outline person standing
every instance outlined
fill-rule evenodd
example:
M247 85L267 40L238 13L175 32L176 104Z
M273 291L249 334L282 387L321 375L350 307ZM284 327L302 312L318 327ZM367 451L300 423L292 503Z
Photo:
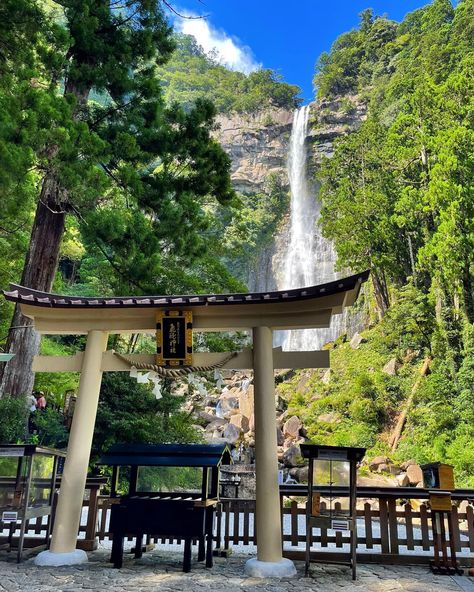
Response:
M35 394L36 400L36 409L40 410L44 410L46 407L46 399L43 391L39 391Z
M26 432L26 438L33 432L34 426L34 414L37 408L37 403L36 394L33 393L27 397L26 403L28 411L27 419Z

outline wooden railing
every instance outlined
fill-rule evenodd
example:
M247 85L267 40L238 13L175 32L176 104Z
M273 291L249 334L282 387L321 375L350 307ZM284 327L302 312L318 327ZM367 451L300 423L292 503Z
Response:
M418 488L376 488L358 487L358 556L361 561L370 562L414 563L429 562L433 549L433 540L431 526L431 513L427 503L429 491ZM255 520L255 500L223 499L218 506L215 533L215 546L223 553L230 551L232 547L256 545ZM104 479L89 479L77 546L86 550L95 550L98 540L112 539L109 530L110 507L118 500L98 494ZM283 550L285 556L296 559L304 558L306 486L282 486L280 490L282 515ZM474 565L474 490L458 490L452 492L452 513L455 543L458 558L463 564ZM316 545L315 549L321 558L327 553L333 559L346 550L344 546L350 542L347 534L326 529L315 529L313 539ZM29 534L39 535L44 526L37 520L32 520L28 526ZM347 492L338 488L337 495L342 499ZM179 543L179 540L165 541L160 539L154 542L161 543L170 542Z
M378 561L379 555L390 557L407 555L411 558L422 552L430 552L433 548L431 524L431 513L428 503L429 491L421 488L381 488L359 487L357 491L358 503L358 536L357 541L362 550L369 551L372 558L376 553ZM470 559L474 560L474 490L459 489L451 491L452 505L452 517L456 552L469 551ZM282 486L280 489L284 521L283 540L293 547L305 541L305 532L300 527L304 523L305 507L304 503L298 503L297 498L304 500L307 493L307 486ZM326 529L315 530L314 539L322 550L332 545L336 550L349 543L349 537L340 532L332 533ZM332 488L341 498L349 493L343 488ZM322 497L328 494L328 488L320 488ZM290 519L285 521L287 514Z
M365 562L424 563L429 561L433 547L431 524L431 513L427 503L428 491L418 488L391 488L377 489L359 487L358 492L358 557ZM225 499L218 505L215 535L215 545L223 554L235 546L257 545L256 534L254 528L255 500ZM281 497L283 545L284 555L294 559L302 559L304 555L305 531L305 500L306 488L302 486L281 486ZM452 493L453 504L452 511L456 549L460 562L474 566L474 490L457 490ZM327 555L334 559L345 550L344 545L349 544L349 534L324 529L315 529L313 539L320 557ZM99 497L98 527L97 536L102 540L109 538L108 521L111 505L117 501L106 497ZM344 489L338 489L337 496L344 497ZM165 542L179 543L178 539ZM462 512L457 506L462 503Z

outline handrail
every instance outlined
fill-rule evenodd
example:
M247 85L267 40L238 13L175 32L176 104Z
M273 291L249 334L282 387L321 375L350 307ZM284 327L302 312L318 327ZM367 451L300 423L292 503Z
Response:
M381 497L401 499L428 499L432 489L413 487L381 487L357 486L357 498L373 498ZM299 485L280 485L280 495L287 496L302 496L306 497L308 494L308 489L307 485L297 484ZM349 497L349 488L342 486L334 486L331 488L328 486L318 486L317 489L322 494L336 493L338 497ZM474 500L474 489L459 489L447 490L442 491L450 492L452 499L463 499Z

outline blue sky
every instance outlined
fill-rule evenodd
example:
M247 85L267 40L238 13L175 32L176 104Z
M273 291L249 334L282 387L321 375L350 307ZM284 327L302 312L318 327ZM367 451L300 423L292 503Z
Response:
M405 14L428 3L428 0L267 0L179 0L172 5L178 9L189 14L208 14L207 20L184 21L176 18L175 26L179 29L194 35L205 49L217 48L224 62L231 67L248 72L260 66L274 69L283 75L286 81L299 85L303 90L302 95L306 102L313 97L312 80L316 60L320 53L328 50L338 35L356 26L358 22L358 14L367 7L373 8L376 14L386 14L394 20L401 20Z

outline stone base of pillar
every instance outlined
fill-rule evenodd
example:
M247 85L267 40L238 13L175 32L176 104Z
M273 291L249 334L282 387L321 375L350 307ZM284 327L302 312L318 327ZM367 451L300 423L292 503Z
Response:
M269 578L273 577L277 578L292 577L296 575L296 569L292 561L286 558L282 558L279 562L271 562L261 561L256 558L252 558L245 563L245 574L252 577L263 578Z
M74 565L88 562L88 557L86 552L80 549L73 550L75 551L64 553L57 553L46 550L38 554L34 560L35 565L40 566L59 566Z

